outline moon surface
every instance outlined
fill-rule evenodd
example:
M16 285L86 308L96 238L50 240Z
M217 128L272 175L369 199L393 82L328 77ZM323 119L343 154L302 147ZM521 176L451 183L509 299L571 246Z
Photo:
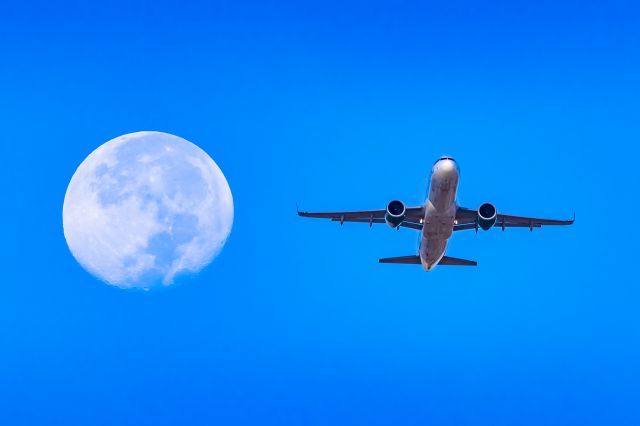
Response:
M82 162L71 179L64 199L63 214L64 235L72 254L87 271L108 283L123 288L148 288L171 285L177 276L186 273L196 273L210 263L222 249L232 227L234 211L231 191L224 175L216 164L202 149L182 138L162 132L137 132L118 137L101 145Z

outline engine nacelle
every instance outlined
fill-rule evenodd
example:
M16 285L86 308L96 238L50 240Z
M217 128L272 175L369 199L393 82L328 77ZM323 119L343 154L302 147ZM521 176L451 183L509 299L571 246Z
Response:
M396 200L391 200L386 207L385 220L390 227L395 228L399 226L404 220L406 215L406 209L405 205L402 201Z
M487 230L494 226L497 220L497 209L493 204L489 203L484 203L478 208L477 213L477 223L479 227L486 231Z

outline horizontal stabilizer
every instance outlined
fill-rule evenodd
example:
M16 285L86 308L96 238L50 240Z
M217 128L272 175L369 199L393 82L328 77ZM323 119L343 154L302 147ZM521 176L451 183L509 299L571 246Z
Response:
M412 256L405 256L386 258L379 259L379 263L398 264L421 264L421 258L417 255ZM437 265L464 266L477 266L477 262L468 260L444 256Z
M405 264L421 264L421 261L419 256L415 255L413 256L405 256L386 258L379 259L379 263L384 263Z
M438 264L439 265L444 265L465 266L477 266L477 262L468 260L451 257L445 256L443 256L443 257Z

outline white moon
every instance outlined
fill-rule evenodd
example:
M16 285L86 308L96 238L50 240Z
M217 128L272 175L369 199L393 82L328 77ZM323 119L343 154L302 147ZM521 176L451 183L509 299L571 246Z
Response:
M65 197L63 209L63 225L65 238L74 257L90 273L112 285L124 288L149 288L155 285L171 285L178 274L198 272L210 263L223 247L232 227L234 210L231 191L224 175L214 161L200 148L186 140L170 134L158 132L138 132L121 136L105 143L90 154L80 165L71 179Z

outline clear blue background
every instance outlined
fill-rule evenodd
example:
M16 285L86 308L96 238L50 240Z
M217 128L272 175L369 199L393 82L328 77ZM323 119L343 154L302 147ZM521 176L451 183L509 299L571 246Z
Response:
M335 2L88 2L34 3L11 1L0 4L0 75L2 274L0 289L0 424L86 424L313 424L634 425L640 423L640 291L637 278L638 144L640 133L640 13L635 2ZM108 287L85 272L70 255L63 237L61 215L65 189L78 164L98 145L118 135L139 130L160 130L184 137L206 150L225 172L235 197L235 226L223 252L207 269L173 288L146 293ZM574 227L459 233L450 240L449 255L478 260L479 268L439 268L428 274L419 267L377 264L378 257L415 254L417 232L301 219L295 215L295 203L308 210L381 208L393 197L414 205L423 202L430 166L442 154L455 156L462 169L459 203L472 208L491 200L502 212L564 218L578 212Z

